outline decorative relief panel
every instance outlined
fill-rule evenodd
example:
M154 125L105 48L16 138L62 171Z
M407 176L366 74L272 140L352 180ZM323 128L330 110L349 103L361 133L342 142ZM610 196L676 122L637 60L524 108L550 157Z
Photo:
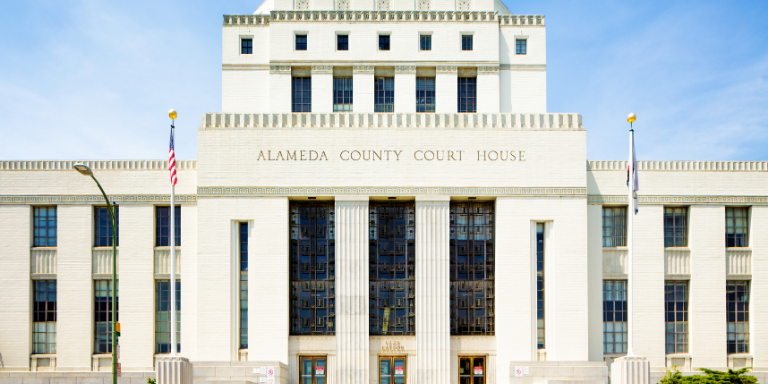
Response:
M333 66L312 66L310 71L314 74L321 74L323 73L328 74L332 74L333 72Z
M298 10L308 10L309 8L309 0L296 0L296 5L295 9Z
M49 204L75 204L79 205L88 204L103 204L104 200L102 195L47 195L43 196L35 195L6 195L0 197L0 204L38 204L42 203ZM170 203L170 195L111 195L109 199L121 205L126 204L137 204ZM197 195L176 195L176 204L196 203L197 199Z
M440 73L440 72L444 73L449 72L457 72L458 70L458 66L437 66L435 71Z
M330 195L385 195L389 196L440 195L469 195L473 196L482 195L500 196L513 195L535 195L540 196L544 195L556 197L567 196L583 196L587 193L587 188L572 188L568 187L560 188L543 187L539 188L495 187L486 188L482 187L198 187L198 196L284 196L297 195L301 196Z
M415 73L416 71L416 66L395 66L395 72L398 73Z
M470 11L471 9L471 0L458 0L458 5L457 7L459 11Z
M364 74L374 73L374 66L353 66L353 73L362 73L360 74L366 73Z
M343 11L349 10L350 8L350 0L336 0L336 10Z
M270 73L277 74L290 74L291 72L291 66L289 65L270 65Z
M499 66L478 66L476 70L480 73L498 73L499 71Z
M431 1L429 0L417 0L417 10L420 11L429 11L431 8Z
M376 0L377 10L382 11L389 11L390 9L390 0Z

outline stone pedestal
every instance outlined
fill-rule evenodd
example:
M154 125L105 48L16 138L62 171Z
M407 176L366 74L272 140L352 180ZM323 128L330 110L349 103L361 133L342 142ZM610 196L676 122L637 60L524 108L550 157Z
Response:
M156 361L156 374L157 384L193 384L192 371L192 366L187 358L177 356L175 357L158 357Z
M651 384L650 373L650 362L644 357L633 356L633 357L626 356L615 359L611 366L611 384Z

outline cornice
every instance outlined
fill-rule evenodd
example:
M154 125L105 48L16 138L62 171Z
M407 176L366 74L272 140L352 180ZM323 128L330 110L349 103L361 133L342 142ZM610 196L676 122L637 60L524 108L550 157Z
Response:
M501 27L518 26L534 26L541 27L545 26L545 17L541 15L500 15L494 11L431 11L427 10L411 11L391 11L387 10L369 11L349 11L345 10L331 11L309 10L284 10L280 11L273 11L268 15L223 15L223 27L252 26L268 26L272 22L310 21L329 22L337 21L374 22L405 22L409 21L422 22L498 22Z
M691 205L768 205L768 196L720 196L714 195L710 196L682 195L678 196L668 195L638 195L638 204L643 205L670 205L674 204ZM594 205L627 204L627 195L588 195L587 204Z
M515 196L558 197L586 197L587 188L569 187L497 187L493 188L473 187L198 187L198 197L230 197L253 196L326 196L349 195L392 196L439 195L462 196Z
M270 64L222 64L222 70L226 71L229 70L270 70Z
M499 66L497 65L493 65L491 66L478 66L477 69L478 73L491 74L498 73L499 71Z
M289 65L270 65L269 69L271 74L290 74L291 72L291 66Z
M412 129L484 129L542 131L584 131L580 114L546 114L470 113L452 114L402 113L280 113L258 114L224 113L205 113L202 118L201 130L212 129L315 129L319 128Z
M716 172L768 172L768 161L741 162L735 161L637 161L638 171L670 171L677 172L684 171L688 172L693 171ZM587 163L587 171L621 171L626 172L629 161L602 161L590 160Z
M394 68L395 73L416 73L416 66L414 65L396 65Z
M354 65L353 68L353 73L364 74L373 74L375 69L376 68L372 65Z
M456 65L450 65L444 66L446 65L442 66L436 66L436 72L439 73L450 73L457 72L458 70L458 66Z
M0 161L0 171L72 171L74 164L83 163L93 170L146 171L167 171L168 164L167 160L121 160L95 161ZM196 160L177 160L176 164L177 170L196 170Z
M46 204L69 205L97 205L104 204L104 199L102 195L0 195L0 204L12 205L25 204ZM110 199L120 205L140 205L164 203L170 203L170 196L166 194L164 195L109 195ZM175 195L175 204L196 204L197 200L197 195Z
M311 66L311 73L316 74L333 74L333 66L323 65L319 66Z
M546 64L500 64L499 67L500 70L523 71L546 71Z

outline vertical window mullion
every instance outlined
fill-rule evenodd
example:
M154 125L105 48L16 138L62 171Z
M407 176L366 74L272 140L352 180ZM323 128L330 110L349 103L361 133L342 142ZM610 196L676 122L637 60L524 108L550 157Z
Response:
M544 227L544 223L536 223L536 257L537 297L537 349L543 349L546 347L545 342L545 278Z
M248 349L248 260L249 237L248 228L248 222L242 222L238 224L239 252L239 259L240 263L239 274L239 301L240 305L239 336L239 349Z

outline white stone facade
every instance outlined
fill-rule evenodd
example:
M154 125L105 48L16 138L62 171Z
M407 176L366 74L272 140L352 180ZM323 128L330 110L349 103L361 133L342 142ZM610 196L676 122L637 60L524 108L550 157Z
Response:
M178 162L177 201L182 211L177 277L181 282L181 355L192 363L194 382L268 382L262 368L273 367L277 384L299 384L301 355L327 358L326 384L378 384L380 356L400 355L405 359L408 384L459 383L459 357L485 357L485 384L531 384L550 380L605 384L612 355L603 355L603 280L627 280L626 247L602 247L603 206L626 206L626 161L587 161L585 128L578 113L547 113L544 17L512 15L500 2L472 0L451 1L423 0L269 0L254 14L223 17L222 113L205 113L198 131L198 160ZM635 217L635 350L650 361L653 382L672 364L685 369L754 366L763 384L768 374L768 298L768 236L768 162L708 162L640 161L639 213ZM109 355L94 355L94 281L110 277L110 249L94 246L94 206L104 205L94 184L71 169L75 161L4 161L0 163L0 384L108 383ZM168 172L164 161L86 161L120 210L119 257L122 383L138 384L153 376L158 356L155 352L155 281L169 278L169 248L155 246L155 207L169 204ZM369 335L369 203L392 199L415 204L415 334L397 336ZM290 204L311 199L333 202L335 213L335 333L319 337L290 334ZM471 198L494 203L494 334L470 336L450 334L451 299L449 290L451 203ZM668 280L689 280L689 354L665 354L664 283ZM38 280L57 280L56 354L33 354L33 283ZM749 354L728 354L725 281L750 280ZM248 349L240 349L239 223L248 223ZM545 225L545 347L537 347L536 223ZM688 206L688 247L664 247L664 206ZM725 248L726 207L749 207L749 245L741 248ZM33 247L35 206L57 206L57 247ZM395 77L394 113L374 113L373 79L380 74ZM291 76L312 76L312 113L291 113ZM333 113L333 77L340 74L353 78L354 102L352 113ZM436 113L415 113L416 76L436 77ZM477 113L457 113L457 77L477 76ZM293 50L296 33L308 35L308 51ZM377 35L391 34L391 51L379 52ZM336 51L335 35L349 35L349 51ZM419 51L419 34L432 35L432 51ZM474 50L461 52L461 34L474 35ZM242 38L252 38L253 54L240 54ZM515 55L515 39L527 40L527 54ZM397 342L397 352L385 348Z

